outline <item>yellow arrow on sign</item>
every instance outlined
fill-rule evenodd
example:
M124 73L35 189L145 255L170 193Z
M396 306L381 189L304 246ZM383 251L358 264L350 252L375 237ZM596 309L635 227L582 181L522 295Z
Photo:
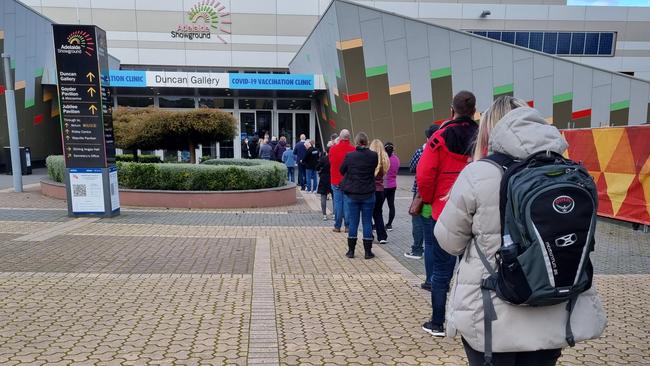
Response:
M91 104L88 109L89 109L90 113L94 115L96 113L97 109L97 107L93 104Z
M96 91L93 87L89 87L87 91L88 95L89 93L92 98L96 92Z
M86 76L91 83L95 77L95 76L92 72L88 72L86 75Z

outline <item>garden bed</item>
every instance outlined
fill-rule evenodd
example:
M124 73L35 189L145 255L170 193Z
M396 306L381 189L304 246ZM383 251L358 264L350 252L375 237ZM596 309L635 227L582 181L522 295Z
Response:
M223 159L208 161L200 165L188 164L159 164L124 162L117 162L121 205L128 206L182 208L248 208L286 206L296 203L295 184L286 182L286 167L280 163L258 160ZM44 195L66 200L65 187L63 183L65 169L62 156L49 156L47 162L49 179L41 180L41 188Z

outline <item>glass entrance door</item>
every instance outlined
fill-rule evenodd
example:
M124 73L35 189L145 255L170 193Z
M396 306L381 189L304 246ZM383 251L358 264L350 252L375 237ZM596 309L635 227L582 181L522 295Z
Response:
M293 133L294 129L293 124L293 113L278 112L278 123L279 137L285 136L289 145L293 146L294 144L295 138Z
M243 137L252 137L256 129L256 124L255 122L256 116L254 112L240 112L240 130Z

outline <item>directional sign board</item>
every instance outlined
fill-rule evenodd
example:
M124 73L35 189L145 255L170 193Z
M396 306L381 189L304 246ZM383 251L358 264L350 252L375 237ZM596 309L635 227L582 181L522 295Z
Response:
M66 167L73 168L95 168L106 167L114 161L115 151L114 147L110 100L108 85L109 79L105 32L95 26L75 25L59 25L53 24L59 94L59 102Z
M66 169L66 182L69 216L88 215L114 216L119 213L119 201L115 166L115 149L112 120L112 105L109 85L110 81L106 34L102 29L89 25L61 25L54 24L53 28L62 137Z

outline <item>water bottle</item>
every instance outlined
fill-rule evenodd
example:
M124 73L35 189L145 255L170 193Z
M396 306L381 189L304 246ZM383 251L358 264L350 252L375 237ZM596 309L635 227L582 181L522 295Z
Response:
M508 234L503 236L503 244L500 250L501 257L504 264L507 268L510 268L516 263L518 254L518 244L514 243L510 235Z

